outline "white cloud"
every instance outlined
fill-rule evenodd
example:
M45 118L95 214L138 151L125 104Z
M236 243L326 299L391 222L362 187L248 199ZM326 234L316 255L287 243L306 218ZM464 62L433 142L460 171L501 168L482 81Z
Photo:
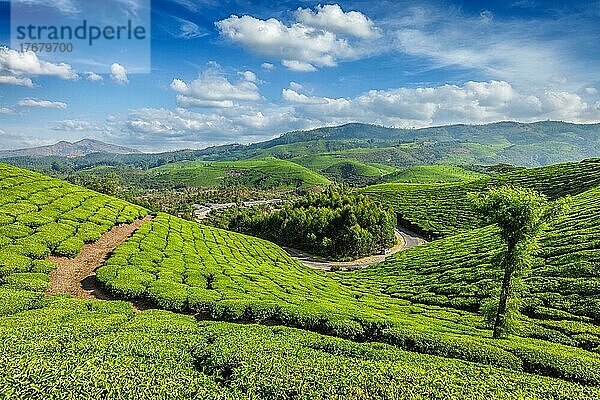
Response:
M10 115L11 114L15 114L15 112L12 108L8 107L0 107L0 114Z
M14 76L6 76L0 75L0 84L6 84L10 85L23 86L31 88L34 86L33 81L29 78L20 77Z
M103 77L102 76L91 71L86 71L85 73L88 80L93 81L103 81Z
M244 78L246 81L251 82L257 82L257 77L255 73L251 71L248 70L240 73Z
M111 74L111 79L117 83L122 85L130 83L129 82L129 81L127 73L128 73L125 67L117 63L113 63L110 68Z
M256 53L279 59L284 66L294 71L309 72L314 71L319 67L334 67L340 61L356 59L375 53L377 49L372 40L365 41L379 35L370 21L363 14L356 12L344 13L338 5L332 6L317 7L316 12L300 9L296 13L298 21L288 26L276 18L262 20L248 15L240 16L234 15L215 23L222 36L243 47ZM334 18L338 13L340 18Z
M303 85L300 84L296 82L292 81L289 83L289 87L293 90L298 91L303 89Z
M338 4L324 6L318 5L314 11L300 8L296 11L296 16L298 21L306 26L313 27L336 33L349 35L365 39L371 39L379 37L380 35L373 22L363 14L356 11L344 12Z
M57 101L41 100L30 98L25 98L18 101L17 104L22 107L33 107L48 108L67 109L67 103Z
M307 104L327 104L328 99L324 98L314 97L310 97L300 93L292 89L282 89L282 98L286 101L290 103Z
M191 21L182 18L174 17L179 24L179 31L175 36L182 39L193 39L207 36L209 33L200 27L195 23Z
M61 131L101 131L105 129L103 127L88 121L76 120L62 120L60 121L56 121L54 127L53 125L52 130Z
M584 90L586 94L592 95L596 95L598 92L598 90L594 87L586 87Z
M600 114L581 99L577 94L559 91L545 91L537 94L521 93L505 81L490 81L488 82L466 82L463 86L451 85L443 85L435 87L409 88L402 88L387 90L372 90L353 98L334 98L307 96L287 88L282 91L282 98L289 103L294 104L296 115L307 120L318 121L322 124L333 124L357 121L404 127L420 127L458 123L484 123L509 120L531 121L549 119L567 120L574 122L590 122L600 120Z
M261 68L267 71L271 71L275 69L275 66L271 63L265 62L261 64Z
M243 79L235 83L231 83L228 79L215 69L210 69L205 71L196 79L188 83L178 79L174 79L170 86L174 91L178 93L177 101L180 106L187 107L215 107L228 108L232 107L239 102L256 101L261 100L261 96L257 86L253 80L256 80L256 75L249 70L242 74Z
M19 86L34 87L31 77L42 76L53 76L65 80L74 80L78 79L78 75L73 71L70 65L63 63L56 64L38 59L37 53L31 52L20 52L4 47L0 47L0 84L21 85Z
M316 67L309 63L295 60L287 60L285 59L281 61L282 65L289 69L293 71L300 72L313 72L317 70Z
M389 40L395 50L418 59L429 68L442 68L452 72L468 69L471 76L477 79L489 79L504 80L521 89L542 88L550 84L561 85L561 89L574 91L595 81L593 57L582 57L580 52L588 45L589 29L573 16L557 19L541 19L537 20L514 18L490 19L491 15L484 14L476 16L465 14L460 9L435 7L430 4L412 8L386 24L387 32L396 39Z

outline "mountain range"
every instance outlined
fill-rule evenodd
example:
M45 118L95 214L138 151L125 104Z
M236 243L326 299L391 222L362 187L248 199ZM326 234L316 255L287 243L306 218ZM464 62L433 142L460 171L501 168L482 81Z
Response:
M50 156L73 157L79 157L94 153L127 154L135 154L140 152L136 150L121 146L105 143L101 141L92 139L83 139L75 142L61 141L52 145L13 150L0 150L0 158L23 157L39 157Z
M528 167L541 166L596 157L600 156L600 124L577 124L558 121L542 121L533 123L501 122L482 125L466 125L462 124L416 129L403 129L356 123L285 133L273 139L248 145L229 144L197 150L182 150L159 153L141 153L135 150L88 139L73 143L61 142L54 145L20 150L0 151L0 158L22 158L46 156L71 157L80 167L102 164L108 152L111 164L119 163L146 168L184 160L231 161L271 157L289 159L325 154L341 158L350 157L366 163L380 163L397 167L417 165L447 164L456 165L495 164L503 163ZM29 161L14 159L11 163L26 167Z

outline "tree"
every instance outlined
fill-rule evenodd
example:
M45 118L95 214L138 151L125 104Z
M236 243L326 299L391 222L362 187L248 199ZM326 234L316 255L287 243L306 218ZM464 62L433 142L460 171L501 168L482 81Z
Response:
M569 201L567 197L554 202L549 201L546 196L533 190L509 186L491 189L486 193L472 196L475 208L487 217L489 222L497 224L505 247L500 257L500 262L503 272L503 276L499 301L495 315L493 337L501 338L506 336L510 328L507 322L507 306L513 294L513 278L524 275L531 265L533 257L538 247L539 235L548 225L564 211Z

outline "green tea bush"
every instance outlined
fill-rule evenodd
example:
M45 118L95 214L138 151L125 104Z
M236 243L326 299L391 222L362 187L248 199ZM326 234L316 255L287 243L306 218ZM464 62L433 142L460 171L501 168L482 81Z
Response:
M48 275L43 273L14 273L3 278L4 282L10 287L14 288L19 289L42 292L48 289L50 280Z

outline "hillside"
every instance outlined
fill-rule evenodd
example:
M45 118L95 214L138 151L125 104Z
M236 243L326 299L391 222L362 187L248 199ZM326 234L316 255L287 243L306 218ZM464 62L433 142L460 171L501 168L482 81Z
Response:
M381 164L391 167L404 167L422 165L472 165L479 164L490 165L504 163L521 166L536 167L597 157L600 153L600 124L575 124L556 121L544 121L533 123L501 122L483 125L454 125L416 129L400 129L362 124L349 124L333 127L325 127L307 131L288 132L275 139L248 145L233 144L211 147L200 150L184 150L152 154L90 154L72 159L57 157L32 158L26 153L6 153L1 157L12 157L5 161L19 167L32 168L44 172L52 172L52 165L59 165L62 170L77 170L102 165L125 165L145 169L179 161L235 161L273 157L285 160L319 155L351 158L350 163ZM107 153L123 153L117 149L98 150ZM46 151L46 156L59 153Z
M508 398L516 394L531 398L597 398L600 394L600 368L596 278L599 244L596 229L600 193L596 188L576 195L573 209L545 237L541 263L535 270L529 290L536 295L524 322L527 329L507 340L493 340L476 307L497 286L496 271L484 261L496 251L493 228L437 241L396 255L390 261L354 273L332 274L307 269L270 242L201 225L163 214L142 225L130 239L115 249L97 275L115 297L147 300L153 307L193 313L197 319L241 322L245 324L202 321L164 311L149 310L136 314L128 303L113 301L85 301L56 296L44 297L52 265L43 260L52 252L74 256L86 241L93 241L117 222L129 222L146 214L144 209L29 171L0 165L1 232L0 287L0 343L4 344L0 360L5 367L0 374L0 388L21 397L57 398L66 391L85 394L87 398L107 398L107 385L125 398L154 398L163 394L172 398L285 398L289 392L296 398L346 398L353 399L433 397L450 394L456 398ZM246 325L254 320L269 326ZM10 377L18 373L18 384Z
M480 179L485 177L484 174L468 170L464 168L454 166L436 165L431 166L419 166L402 168L397 171L385 175L381 177L381 181L391 183L395 182L406 183L419 183L424 184L431 183L456 182Z
M193 186L213 187L224 186L243 186L260 188L287 187L294 188L328 184L329 180L315 172L289 161L267 158L269 159L228 162L207 162L197 161L172 163L149 170L153 180L157 182Z
M534 189L543 193L554 199L562 196L578 194L600 184L600 159L591 159L576 163L567 163L550 166L515 171L473 181L441 184L415 184L393 183L370 186L360 190L373 197L391 204L405 223L434 236L450 235L482 226L483 222L474 212L467 194L482 191L489 187L514 184Z
M370 182L387 174L393 173L396 169L387 165L374 163L362 163L357 159L350 156L339 154L322 154L318 155L307 155L296 157L289 160L310 169L318 172L336 181L356 183L358 184Z
M61 141L52 145L14 150L0 150L0 158L27 157L45 157L49 156L70 157L79 157L94 153L121 154L133 154L141 152L126 147L108 144L98 140L90 139L83 139L73 143L65 141Z
M322 142L331 149L343 147L348 148L382 148L390 146L395 147L403 143L414 143L418 145L410 151L397 152L386 150L379 151L378 159L390 159L391 165L400 166L443 163L448 164L491 164L504 163L534 167L595 157L600 153L600 124L575 124L556 121L545 121L533 123L503 122L481 125L454 125L415 129L400 129L354 123L339 126L318 128L313 130L291 132L284 134L279 138L249 146L247 152L258 151L274 154L282 151L274 149L286 144L288 151L295 148L294 155L300 155L302 147L300 143ZM375 161L373 153L370 158L361 161Z

